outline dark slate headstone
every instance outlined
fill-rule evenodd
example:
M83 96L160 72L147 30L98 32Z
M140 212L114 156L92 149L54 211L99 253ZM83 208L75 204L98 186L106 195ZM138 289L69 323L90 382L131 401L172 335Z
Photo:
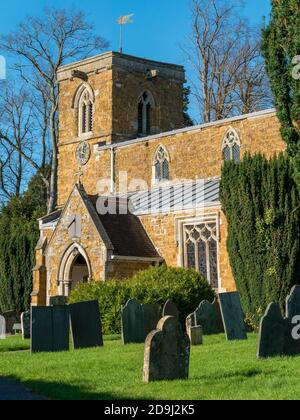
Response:
M219 327L220 333L225 333L225 331L222 317L220 305L218 298L215 298L212 304L213 305L217 315L219 323Z
M235 340L246 340L247 336L243 313L240 301L240 296L238 292L233 292L229 293L220 293L219 295L222 317L224 325L226 336L228 341Z
M175 317L167 316L160 320L157 326L157 329L153 331L147 336L145 344L144 365L144 371L143 378L144 382L163 380L188 379L189 372L190 342L189 338L182 328L178 320Z
M163 308L163 312L162 315L163 317L168 316L172 316L176 318L177 319L179 319L179 311L176 306L174 302L172 300L168 300L165 304Z
M24 339L30 339L30 311L26 311L21 314L21 319L22 337Z
M69 323L69 310L67 306L56 306L52 307L31 307L31 353L42 352L50 352L69 351L69 338L70 334Z
M285 326L285 322L282 316L279 305L275 303L271 303L268 307L264 316L261 320L260 325L259 335L258 358L267 358L272 357L284 355L285 339L286 330Z
M5 312L2 314L5 319L6 323L6 333L8 334L12 334L14 333L13 326L20 323L20 314L15 311L12 310L10 311Z
M195 314L196 324L202 326L203 330L203 334L206 335L218 334L222 331L220 331L219 320L213 304L212 304L206 300L205 300L200 303L199 307L195 310Z
M52 296L54 297L50 297L50 306L62 306L67 304L67 297L65 296Z
M101 321L100 314L99 305L97 301L90 301L88 302L83 302L69 305L72 337L74 349L80 349L96 347L103 346L103 342Z
M295 316L300 316L300 285L295 285L291 290L290 295L287 296L286 301L286 317L288 318L292 318Z
M160 305L156 304L143 304L142 307L143 307L144 319L144 337L146 337L149 333L155 329L161 317L160 314L161 310Z
M122 329L122 336L123 344L136 343L143 343L145 339L145 334L144 313L143 306L138 301L134 299L130 299L121 309Z

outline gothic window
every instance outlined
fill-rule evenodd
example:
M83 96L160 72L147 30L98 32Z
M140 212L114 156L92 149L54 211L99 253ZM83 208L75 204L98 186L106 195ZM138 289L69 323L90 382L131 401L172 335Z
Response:
M226 134L223 140L222 144L222 148L223 160L227 161L231 160L237 163L240 162L240 148L241 146L240 139L237 133L234 129L230 129Z
M146 92L144 92L140 97L138 103L138 135L147 135L151 134L151 121L152 111L154 103L153 99L150 93Z
M92 95L88 89L84 89L81 95L78 106L79 128L79 135L88 133L92 132L93 128L93 116L94 108Z
M170 179L169 168L169 156L166 150L163 146L159 146L155 154L154 161L154 163L155 183L160 183L158 182L166 181Z
M217 289L219 284L218 265L218 239L217 226L216 222L202 222L204 223L189 224L183 225L184 262L186 267L197 270L204 276L205 276L213 288Z

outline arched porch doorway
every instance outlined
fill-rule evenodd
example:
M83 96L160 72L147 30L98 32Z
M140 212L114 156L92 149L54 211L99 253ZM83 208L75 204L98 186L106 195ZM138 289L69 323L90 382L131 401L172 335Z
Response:
M80 284L89 282L91 278L91 268L90 264L89 259L84 249L78 244L73 244L65 253L61 261L59 272L59 295L69 296L72 290Z

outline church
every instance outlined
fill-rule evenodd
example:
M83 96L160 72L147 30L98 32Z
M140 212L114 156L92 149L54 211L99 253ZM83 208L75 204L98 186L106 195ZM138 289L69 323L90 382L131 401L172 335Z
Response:
M219 199L219 180L224 160L240 161L245 153L262 153L269 157L286 149L280 134L280 124L273 109L185 128L183 118L183 86L185 82L185 72L182 66L154 61L114 52L108 52L60 68L57 75L59 86L59 137L58 202L57 210L39 219L40 238L36 248L36 262L33 272L32 305L47 305L51 296L62 295L67 296L79 283L128 278L152 265L166 264L170 266L192 268L202 273L215 290L222 292L235 291L235 285L226 249L227 225Z

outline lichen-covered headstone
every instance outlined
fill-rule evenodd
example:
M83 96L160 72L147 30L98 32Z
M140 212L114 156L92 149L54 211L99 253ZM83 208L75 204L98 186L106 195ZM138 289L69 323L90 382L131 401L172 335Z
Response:
M5 319L1 314L0 317L0 339L2 340L6 339L6 323Z
M121 309L122 329L122 338L123 344L136 343L143 343L145 339L145 335L144 314L143 307L138 301L134 299L130 299Z
M180 313L175 304L172 300L167 300L163 308L162 317L168 316L172 316L178 319L179 319L179 313Z
M265 314L261 320L260 324L259 335L259 339L258 352L257 356L260 358L267 358L271 357L280 356L284 354L285 342L285 322L282 316L279 305L276 303L271 303L268 307Z
M74 349L83 349L88 348L99 347L103 346L102 326L101 321L99 305L98 301L88 301L69 305L71 329L73 344Z
M26 311L21 314L21 320L22 338L25 339L30 339L30 311Z
M235 340L246 340L247 336L243 313L240 301L240 296L238 292L232 292L228 293L220 293L219 295L222 317L224 325L227 341Z
M161 319L157 325L157 329L153 331L147 336L145 344L144 367L143 378L144 382L149 382L163 380L188 379L189 372L190 342L189 338L185 332L183 332L181 325L175 317L167 316Z
M206 335L218 334L222 331L220 331L219 320L213 304L205 300L200 303L199 307L195 310L195 313L196 325L201 325L203 329L203 334Z
M143 304L142 306L143 310L144 322L144 339L149 333L155 329L161 317L161 309L160 305L156 304Z
M287 296L286 301L286 317L288 318L292 318L296 316L300 316L300 285L295 285L291 290L290 294Z

